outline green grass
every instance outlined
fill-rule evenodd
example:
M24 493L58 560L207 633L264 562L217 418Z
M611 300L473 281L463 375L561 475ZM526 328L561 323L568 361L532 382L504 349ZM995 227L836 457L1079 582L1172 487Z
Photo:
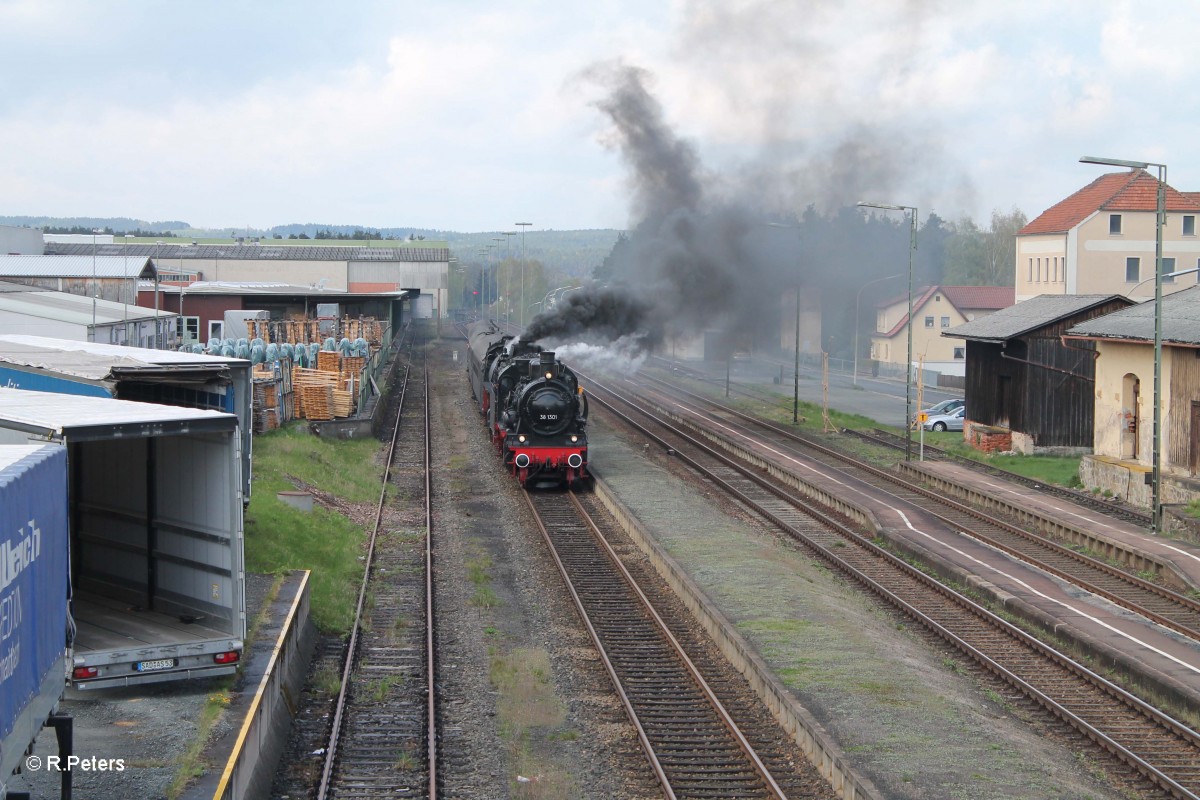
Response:
M346 633L351 622L362 568L360 559L367 531L340 514L315 505L311 513L295 509L278 500L276 492L295 490L300 483L355 503L374 503L378 497L381 469L374 459L380 445L373 440L327 441L310 435L297 425L255 437L253 496L246 514L246 561L248 570L263 573L278 573L295 569L311 569L311 614L319 629L326 633Z
M374 439L331 440L318 438L308 433L301 422L255 437L253 457L254 493L258 495L261 484L268 492L297 489L296 482L315 487L352 503L377 502L380 490L381 468L377 463L381 445Z
M1007 471L1054 485L1076 488L1080 488L1079 474L1080 456L1033 455L1016 454L1008 455L983 453L965 444L961 437L961 433L948 433L939 435L949 437L951 441L931 443L955 454ZM928 432L926 442L930 444Z

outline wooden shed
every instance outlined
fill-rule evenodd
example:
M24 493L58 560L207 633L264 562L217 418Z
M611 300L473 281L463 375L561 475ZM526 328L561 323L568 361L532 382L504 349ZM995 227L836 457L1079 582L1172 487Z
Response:
M1093 442L1095 349L1091 342L1064 342L1061 335L1072 326L1132 305L1133 301L1120 295L1041 295L942 332L944 337L966 339L966 421L963 434L969 443L984 450L1013 450L1026 453L1049 448L1090 451Z

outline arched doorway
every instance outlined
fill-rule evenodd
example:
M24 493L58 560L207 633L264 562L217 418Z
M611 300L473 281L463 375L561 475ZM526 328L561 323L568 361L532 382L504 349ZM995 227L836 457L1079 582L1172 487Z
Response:
M1129 373L1123 377L1122 396L1121 455L1121 459L1136 460L1139 454L1138 442L1139 418L1140 380L1136 375Z

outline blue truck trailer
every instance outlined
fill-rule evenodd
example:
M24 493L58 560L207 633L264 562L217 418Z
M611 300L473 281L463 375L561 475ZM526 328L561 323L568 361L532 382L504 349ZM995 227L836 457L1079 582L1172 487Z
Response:
M0 797L4 797L9 780L44 725L53 723L59 734L60 757L70 755L70 718L56 713L66 685L74 627L69 612L70 576L66 449L55 445L0 445Z

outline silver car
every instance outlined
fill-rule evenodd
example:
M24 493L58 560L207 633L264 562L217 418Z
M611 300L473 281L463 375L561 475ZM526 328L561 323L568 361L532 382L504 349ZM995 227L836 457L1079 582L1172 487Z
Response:
M962 431L964 427L965 406L960 406L949 413L938 414L930 416L923 425L924 430L939 431Z

